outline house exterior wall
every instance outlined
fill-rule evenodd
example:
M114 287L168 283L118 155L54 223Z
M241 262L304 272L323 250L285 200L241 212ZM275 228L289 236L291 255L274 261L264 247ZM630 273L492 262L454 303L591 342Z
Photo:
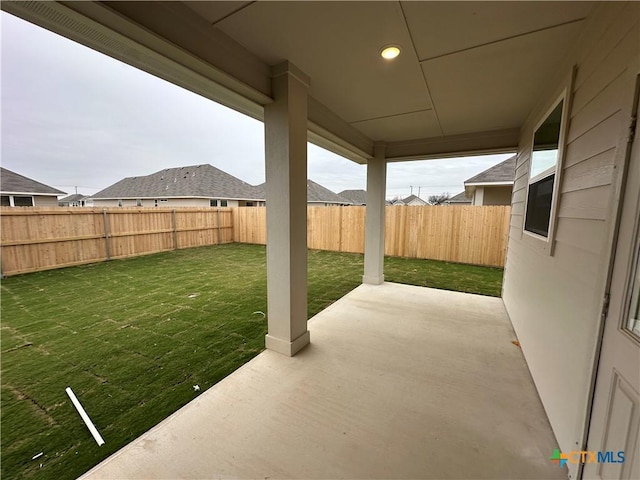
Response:
M14 206L14 202L16 205L20 199L26 199L31 198L32 206L43 206L47 207L54 206L58 206L58 200L56 196L41 195L21 194L2 194L2 205L7 206Z
M57 197L53 196L48 196L34 195L33 198L34 202L34 206L58 206L58 201Z
M498 186L496 187L484 187L484 196L482 205L511 205L512 190L511 186Z
M477 206L482 206L484 201L484 187L476 187L474 191L474 194L472 200L472 205Z
M599 333L600 319L612 233L612 225L619 181L617 174L624 158L636 77L639 70L640 47L638 22L640 3L624 3L600 4L587 21L584 35L568 58L566 69L568 78L571 65L576 65L572 104L569 113L570 121L566 136L557 201L555 235L550 244L523 232L523 225L533 131L537 123L561 93L567 83L559 79L551 85L522 130L517 160L509 244L504 279L503 298L561 451L579 450L583 442ZM571 475L575 477L577 465L569 465Z

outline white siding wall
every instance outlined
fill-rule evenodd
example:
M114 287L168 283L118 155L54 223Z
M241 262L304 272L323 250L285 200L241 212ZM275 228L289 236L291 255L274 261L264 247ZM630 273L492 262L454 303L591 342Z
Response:
M561 92L560 80L536 108L523 128L518 155L503 298L561 450L570 451L581 447L588 402L591 377L597 341L601 302L604 287L618 166L623 158L640 52L640 33L638 25L640 2L601 4L588 21L584 36L566 65L567 73L574 63L577 67L562 176L553 256L543 251L541 241L522 233L532 134L535 124Z
M482 205L511 205L512 187L510 186L497 186L495 187L484 187L484 194L483 201Z
M37 206L58 206L58 201L57 197L51 196L42 196L36 195L33 197L34 205Z

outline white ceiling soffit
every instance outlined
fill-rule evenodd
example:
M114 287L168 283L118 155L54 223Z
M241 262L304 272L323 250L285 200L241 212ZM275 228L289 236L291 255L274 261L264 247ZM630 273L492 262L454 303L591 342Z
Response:
M422 67L428 80L443 132L449 135L477 131L478 125L483 125L489 130L513 127L521 125L547 80L556 76L558 67L567 52L556 46L565 45L578 35L582 25L577 22L552 28L440 57L422 62Z
M285 60L291 61L311 77L310 94L374 141L401 142L413 139L436 138L475 132L519 128L546 82L559 66L566 51L576 39L593 4L588 2L207 2L185 2L214 28L224 32L267 64L273 65ZM382 60L379 55L380 48L388 44L401 45L402 53L393 63Z
M391 124L402 125L412 124L412 132L421 137L441 134L438 127L432 132L427 116L431 115L431 103L418 61L398 2L256 2L215 23L215 27L220 29L271 66L288 59L311 77L310 93L342 118L369 136L380 130L379 126L387 116ZM393 62L384 61L379 54L381 47L391 43L401 45L403 53ZM408 114L415 119L418 112L426 113L418 120L426 127L421 131L411 121L402 123L401 116ZM189 3L196 10L210 19L218 17L214 4L211 13L204 13L205 5ZM397 136L386 132L387 140L406 139L408 132L401 133L396 126Z
M425 60L491 43L507 40L517 36L584 19L589 14L594 2L537 2L480 2L402 2L409 26L420 60Z

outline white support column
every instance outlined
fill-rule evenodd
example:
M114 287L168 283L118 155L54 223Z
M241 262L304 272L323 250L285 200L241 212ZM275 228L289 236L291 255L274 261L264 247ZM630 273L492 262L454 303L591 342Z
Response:
M366 215L365 245L364 268L363 283L376 285L384 283L384 254L385 220L386 165L385 148L384 144L375 144L374 149L374 158L367 162L367 192Z
M274 102L265 106L264 118L265 132L267 234L267 283L268 305L268 333L265 340L266 347L291 357L310 342L310 337L307 328L307 96L309 78L288 61L274 67L272 73L272 88Z
M484 187L476 187L475 189L473 201L473 205L481 206L484 205Z

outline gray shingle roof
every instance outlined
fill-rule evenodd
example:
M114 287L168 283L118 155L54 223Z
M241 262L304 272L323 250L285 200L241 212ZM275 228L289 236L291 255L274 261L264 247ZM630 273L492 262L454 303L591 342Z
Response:
M333 192L319 184L311 180L307 180L307 202L326 203L334 203L346 205L350 205L351 201ZM264 183L257 186L257 188L264 192L265 185Z
M408 205L411 202L415 200L419 201L417 203L425 204L426 206L427 202L424 201L424 200L417 196L413 194L411 194L411 195L401 200L403 203Z
M87 198L87 196L82 194L73 194L59 199L59 203L66 203L77 202L83 200Z
M52 187L11 171L4 168L0 167L0 191L3 193L28 193L44 195L51 195L55 196L59 195L63 195L66 193Z
M310 202L333 203L348 205L352 203L352 202L346 199L315 182L309 179L307 182L307 201Z
M471 198L467 197L464 191L452 197L448 200L448 203L461 204L471 204L472 200Z
M262 189L251 185L209 164L203 164L165 169L146 176L134 177L128 177L93 195L94 199L152 198L167 197L196 197L251 200L264 200L264 194Z
M366 190L356 189L354 190L345 190L339 193L338 195L350 201L355 205L366 205Z
M514 156L470 178L464 182L466 184L502 182L513 182L515 176L516 156Z

